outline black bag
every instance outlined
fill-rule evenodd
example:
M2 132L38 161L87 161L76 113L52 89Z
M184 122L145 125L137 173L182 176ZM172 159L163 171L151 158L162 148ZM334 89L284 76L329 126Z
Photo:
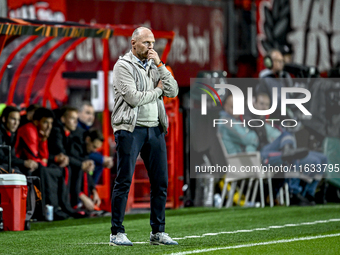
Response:
M42 202L42 195L41 191L40 178L36 176L27 176L27 186L28 190L27 201L26 220L25 229L28 230L30 229L30 223L29 223L32 218L40 220L44 220L44 214Z

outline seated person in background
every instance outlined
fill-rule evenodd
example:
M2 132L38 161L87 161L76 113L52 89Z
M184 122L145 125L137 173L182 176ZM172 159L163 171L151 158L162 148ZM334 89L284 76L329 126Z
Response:
M78 127L82 128L84 131L88 131L93 125L95 118L95 112L94 108L90 102L86 101L84 101L79 108L78 113Z
M84 101L78 111L78 127L76 132L80 137L84 137L84 133L90 129L93 125L95 118L95 112L94 108L90 102L86 101ZM109 168L109 169L113 167L113 157L107 156L102 155L99 151L93 151L87 156L95 162L95 168L92 177L95 183L98 183L100 177L104 168Z
M257 150L259 146L259 139L256 133L247 126L243 126L243 124L229 125L218 125L224 144L229 154L232 154L247 151L251 152ZM295 149L296 144L295 139L290 133L285 132L275 139L275 145L277 145L277 150L280 152L279 157L285 161L289 161L306 156L308 152L304 149ZM232 95L228 95L226 98L223 108L225 109L220 112L220 117L224 119L228 119L238 123L242 122L240 115L233 115L233 99ZM262 156L262 150L261 153Z
M282 54L279 49L270 49L264 59L264 65L267 67L259 73L260 82L256 88L256 93L264 93L269 95L272 100L272 92L274 87L278 89L278 106L276 110L270 115L274 119L283 119L280 113L281 109L281 87L293 87L293 81L289 73L284 70L284 59Z
M17 157L31 159L37 162L43 166L47 167L48 163L49 154L47 144L47 139L50 134L52 126L54 116L52 112L48 109L40 107L36 112L33 117L33 121L27 123L18 129L17 140L15 145Z
M223 142L227 150L230 154L246 151L253 151L260 150L263 163L273 165L281 165L285 162L289 162L291 163L298 159L306 157L309 150L296 148L296 142L294 137L288 132L284 132L281 134L279 130L275 135L267 135L267 139L269 143L260 148L259 147L259 138L255 131L248 128L248 126L244 127L243 124L230 125L227 124L223 125L218 125L220 134L221 133ZM227 119L240 123L241 119L239 115L233 115L233 100L232 95L228 95L224 104L224 111L220 111L220 118ZM265 131L268 127L272 127L269 125L265 125ZM305 198L303 203L309 204Z
M1 116L0 133L0 145L6 145L11 146L11 164L12 168L15 168L17 173L21 172L27 174L28 171L33 171L38 168L38 163L31 159L24 160L19 158L15 156L15 150L16 132L18 128L20 121L20 111L18 108L11 106L7 106L3 111ZM1 166L5 168L10 174L12 171L8 171L8 167L9 153L7 148L0 148L0 162Z
M249 127L256 132L259 139L259 143L260 145L258 149L261 150L261 154L263 159L268 161L268 163L273 164L283 164L277 156L272 156L269 154L275 153L276 149L272 146L275 139L284 133L289 133L287 132L282 132L275 128L271 126L272 125L267 123L261 127ZM291 195L291 204L308 204L308 202L315 203L315 191L319 182L315 179L310 182L312 183L306 183L303 188L300 184L300 178L289 178L288 182ZM301 158L297 163L302 166L310 166L313 164L316 166L322 164L327 164L327 160L326 156L321 153L313 151L309 151L306 157ZM268 110L270 107L270 99L268 94L262 93L258 93L255 98L254 108L258 110ZM244 119L247 121L251 119L262 119L265 123L265 116L261 116L253 114L248 110L245 114ZM307 177L312 178L315 176L315 173L309 172L305 174ZM304 199L304 196L308 200Z
M69 160L68 171L69 169L69 175L68 179L70 180L69 184L71 197L71 204L73 207L78 205L80 199L85 201L85 208L89 210L94 210L86 197L90 194L86 188L84 193L82 187L94 187L93 181L90 174L93 172L94 166L94 162L86 157L84 154L85 143L80 137L74 134L77 127L78 117L77 108L66 106L60 109L60 117L53 128L52 134L49 139L50 143L50 149L55 154L62 153L68 156Z
M82 175L83 179L81 182L82 186L81 189L82 191L79 197L80 200L83 205L87 210L92 211L97 207L99 207L101 202L100 198L93 182L91 182L91 177L86 176L85 173ZM100 148L101 148L104 140L103 136L101 132L97 130L90 130L86 132L85 133L85 145L83 149L84 155L85 157L96 151ZM86 182L86 178L88 181L88 188L84 185ZM93 198L91 200L91 196L92 194Z
M67 218L75 212L71 207L69 201L69 196L68 196L64 181L62 168L57 165L64 165L66 159L61 156L57 160L57 157L51 157L48 148L48 142L47 140L51 132L54 116L53 112L51 110L41 107L35 111L32 122L29 122L18 129L17 138L15 146L16 152L16 156L25 160L29 159L38 163L38 168L34 170L29 171L28 174L40 177L42 192L42 199L43 207L47 204L54 206L54 219L58 220Z
M20 125L20 127L29 122L33 120L33 116L36 109L37 110L40 106L37 104L31 104L33 105L29 105L26 110L26 114L21 116Z
M77 127L78 120L77 109L69 106L65 106L60 109L59 114L59 118L56 118L52 133L49 139L50 143L49 149L55 154L63 153L69 157L69 165L74 168L80 170L87 172L93 172L94 166L93 161L87 158L77 157L80 154L75 152L82 151L84 140L82 139L74 133Z

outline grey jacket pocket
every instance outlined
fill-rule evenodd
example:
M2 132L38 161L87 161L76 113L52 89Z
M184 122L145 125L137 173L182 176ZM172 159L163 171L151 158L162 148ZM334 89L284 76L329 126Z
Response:
M125 124L132 125L135 121L136 115L135 110L124 101L122 97L119 97L116 103L112 112L111 119L111 124L116 126L118 125Z

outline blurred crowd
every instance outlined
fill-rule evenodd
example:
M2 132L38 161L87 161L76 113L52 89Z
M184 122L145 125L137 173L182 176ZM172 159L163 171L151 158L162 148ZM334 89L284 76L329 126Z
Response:
M97 184L104 168L113 168L113 158L100 154L104 138L100 130L92 128L95 118L95 111L90 102L83 102L79 109L69 106L64 106L53 111L35 104L30 106L24 111L12 106L5 106L1 114L0 137L0 145L10 145L11 160L9 164L9 150L5 147L0 147L0 173L15 173L39 177L40 183L35 192L41 201L42 209L47 205L53 206L54 214L54 220L60 220L72 217L86 217L97 211L100 211L101 200L96 189ZM44 209L38 217L44 218Z
M262 165L280 166L284 165L291 166L295 169L303 170L298 173L280 173L274 176L273 183L273 188L274 198L278 197L280 188L286 183L288 184L290 197L290 204L297 205L315 205L316 200L315 197L316 190L323 176L324 171L319 171L323 166L327 166L328 162L327 156L320 152L321 148L316 148L313 151L311 148L298 146L296 136L296 131L307 127L308 122L305 122L302 116L295 113L300 111L297 108L287 107L288 116L282 116L281 103L283 97L281 88L288 87L298 87L293 78L295 75L285 70L299 70L298 75L303 74L298 78L318 78L318 73L314 71L304 76L303 73L307 67L291 64L290 52L286 52L279 49L271 49L264 58L264 64L266 68L259 73L259 82L256 86L252 102L254 110L264 111L269 110L273 104L273 98L277 97L277 108L271 115L257 115L251 112L247 108L244 115L236 115L233 111L233 95L229 93L225 97L223 109L220 113L220 118L227 119L235 123L241 123L256 120L262 120L265 124L260 127L256 125L220 125L218 132L221 134L221 139L229 154L258 151L261 153L261 161ZM279 124L273 124L270 120L282 121L284 118L293 120L295 128L287 128ZM297 95L293 93L289 93L284 96L290 99L294 99ZM312 92L312 101L307 108L311 109L311 104L317 104L316 100L313 96L313 89ZM321 112L313 112L314 118ZM272 93L274 88L277 88L277 94ZM314 81L314 88L319 85ZM304 84L304 88L308 88L308 84ZM320 122L319 118L313 125ZM320 202L324 203L327 201L323 200ZM321 95L317 96L321 99Z

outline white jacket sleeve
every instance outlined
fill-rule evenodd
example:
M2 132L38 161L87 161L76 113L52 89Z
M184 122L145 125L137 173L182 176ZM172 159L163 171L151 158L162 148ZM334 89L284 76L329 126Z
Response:
M178 94L178 86L177 82L169 71L166 69L165 65L163 65L157 68L157 69L160 76L160 81L161 79L164 88L163 93L163 95L171 98L176 97Z
M121 94L125 102L129 104L132 108L139 106L150 103L150 102L154 101L163 94L163 90L157 87L154 89L147 91L138 91L137 88L136 83L132 75L129 71L127 67L123 65L118 62L114 67L113 72L113 84L116 92Z

